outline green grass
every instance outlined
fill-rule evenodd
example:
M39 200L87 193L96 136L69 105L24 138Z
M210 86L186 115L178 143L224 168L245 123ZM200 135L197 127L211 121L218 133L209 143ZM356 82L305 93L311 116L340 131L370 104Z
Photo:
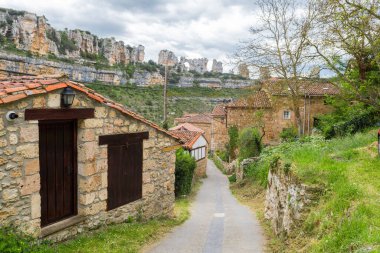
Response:
M159 124L161 124L163 117L163 87L158 86L152 87L120 86L113 86L95 83L97 84L86 84L89 88L93 89L109 98L125 105L132 110L142 115L146 118ZM193 113L210 113L215 105L216 104L210 100L217 98L237 98L250 93L250 90L242 89L215 89L195 87L189 88L168 87L168 121L170 126L173 125L174 118L182 116L184 112Z
M262 175L266 175L271 159L278 156L282 162L291 164L291 170L302 183L323 186L325 191L307 216L302 227L298 227L289 237L283 250L289 252L299 251L304 252L380 252L380 159L377 154L377 130L372 130L365 133L359 133L353 136L326 141L320 138L283 144L277 147L269 148L262 154L263 160L248 170L248 176L253 183L261 180L260 185L266 185Z

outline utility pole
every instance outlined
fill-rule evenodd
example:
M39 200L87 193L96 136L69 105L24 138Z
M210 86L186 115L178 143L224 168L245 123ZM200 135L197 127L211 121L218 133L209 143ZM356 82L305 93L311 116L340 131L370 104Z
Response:
M167 121L167 86L168 66L169 65L165 64L165 74L164 91L164 109L163 107L164 111L163 122L166 123Z

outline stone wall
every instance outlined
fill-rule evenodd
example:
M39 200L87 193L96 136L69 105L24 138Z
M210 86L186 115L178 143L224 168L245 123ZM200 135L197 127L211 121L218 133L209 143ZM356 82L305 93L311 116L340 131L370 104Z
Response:
M72 108L95 108L95 119L78 120L78 215L83 216L84 220L77 224L47 237L55 241L63 240L80 232L106 224L125 221L128 217L140 215L144 218L149 218L164 215L171 215L174 207L174 185L175 151L164 152L162 148L176 144L175 140L147 125L128 116L123 115L118 111L97 102L78 92ZM20 101L0 106L0 166L0 223L12 225L27 233L37 237L41 235L40 219L41 215L40 179L39 168L38 121L24 121L24 110L28 108L58 108L60 104L60 89L52 93L30 97ZM135 132L149 131L149 140L144 140L143 163L143 198L110 211L106 211L107 191L107 146L98 146L98 139L100 135ZM21 117L9 123L4 116L8 110L15 110Z
M291 171L291 168L285 168L285 166L279 162L270 169L268 176L268 187L266 192L265 209L265 218L270 220L274 232L278 235L280 234L287 235L292 231L294 227L299 226L308 212L311 205L318 200L323 191L323 187L309 186L301 183Z
M194 175L199 178L204 178L206 175L207 159L207 155L206 153L206 158L200 160L196 162L197 167L196 168L194 172Z
M225 150L225 146L228 142L228 132L226 126L225 118L221 117L213 116L212 122L211 141L210 147L211 151L221 150Z

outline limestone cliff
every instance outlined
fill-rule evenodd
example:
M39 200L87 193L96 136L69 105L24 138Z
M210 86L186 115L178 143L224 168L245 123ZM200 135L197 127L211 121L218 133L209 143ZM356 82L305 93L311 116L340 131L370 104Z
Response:
M212 70L212 72L221 73L223 73L223 63L219 61L218 61L215 59L213 59Z
M43 16L38 16L35 14L23 11L18 11L0 8L0 40L4 43L5 39L14 44L16 48L32 52L41 55L46 55L51 54L60 57L74 59L80 59L92 61L99 59L105 59L109 64L113 65L118 63L141 62L144 60L144 47L140 45L136 47L125 45L123 41L116 41L115 38L99 38L87 31L82 31L78 29L72 30L57 31L47 23L47 19Z
M178 59L172 51L166 50L162 50L159 52L158 63L158 64L170 66L176 66L174 65L178 64Z

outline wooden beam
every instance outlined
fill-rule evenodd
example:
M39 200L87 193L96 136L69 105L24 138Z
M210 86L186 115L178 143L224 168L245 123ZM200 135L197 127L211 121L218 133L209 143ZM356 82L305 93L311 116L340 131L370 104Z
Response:
M75 119L83 119L94 118L94 108L79 108L77 109L26 109L25 112L25 120L54 120Z
M148 139L149 137L149 132L137 132L135 133L119 134L99 136L99 145L121 145L130 142L142 141L144 139Z

